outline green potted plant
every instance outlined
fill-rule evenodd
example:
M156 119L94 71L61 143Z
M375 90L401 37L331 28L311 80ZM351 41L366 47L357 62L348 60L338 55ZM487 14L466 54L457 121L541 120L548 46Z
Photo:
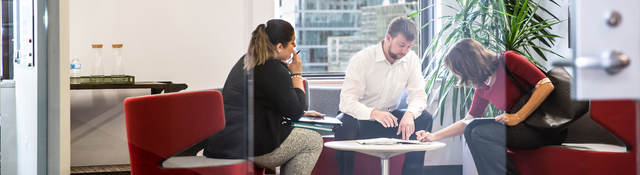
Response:
M427 83L426 92L430 99L437 100L438 107L432 115L440 117L441 125L444 117L445 104L450 104L453 121L463 118L470 107L473 96L473 88L455 86L457 79L444 65L444 57L448 50L458 41L465 38L472 38L482 43L487 48L499 53L509 50L515 51L528 58L531 62L545 70L547 70L533 58L537 56L543 60L547 60L545 53L562 56L551 50L560 36L549 32L553 26L561 22L558 18L547 9L540 5L540 1L520 0L456 0L454 4L445 4L446 8L454 9L454 14L441 17L434 20L442 20L442 30L437 31L422 58L430 57L429 64L424 73ZM492 118L502 112L491 105L484 115ZM409 14L409 17L416 16L427 8ZM434 23L432 21L422 26L422 29ZM560 6L553 0L547 0L555 5ZM544 19L542 15L549 15L550 19ZM452 100L447 103L447 99Z

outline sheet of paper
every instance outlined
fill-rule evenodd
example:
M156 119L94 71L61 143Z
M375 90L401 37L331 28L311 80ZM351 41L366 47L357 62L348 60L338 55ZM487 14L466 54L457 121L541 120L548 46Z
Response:
M469 119L465 120L466 119L460 120L467 125L473 121L476 120L496 120L493 118L471 118L473 119Z
M328 124L341 125L342 123L341 121L334 117L330 117L328 116L320 118L321 117L312 117L304 116L299 119L300 122L317 123L324 124Z
M362 144L375 145L384 145L403 144L427 144L427 142L421 142L417 140L405 140L393 138L375 138L371 139L366 139L356 140L356 143Z

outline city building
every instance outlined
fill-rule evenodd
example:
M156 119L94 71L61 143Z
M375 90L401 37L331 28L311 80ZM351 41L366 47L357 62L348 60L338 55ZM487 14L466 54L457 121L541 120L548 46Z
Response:
M297 48L302 49L301 56L304 63L304 72L309 73L343 71L334 66L330 66L330 47L329 38L349 37L354 35L369 37L375 32L376 36L378 34L377 30L382 26L386 31L386 25L389 21L379 21L390 16L406 15L411 10L415 10L417 6L415 0L404 1L402 0L316 0L281 0L280 5L279 14L281 18L294 23L297 39ZM345 47L343 55L347 55L348 52L361 47L356 46L346 46L351 42L363 41L360 39L355 39L355 41L345 41L340 43L340 47ZM399 5L402 6L410 6L413 8L407 9L400 9L397 4L412 4L410 5ZM376 14L384 14L385 17L376 17ZM379 13L375 12L380 10L389 14ZM381 10L386 8L392 8L395 10ZM372 9L364 10L370 7L374 7Z
M328 72L341 72L345 70L352 56L359 51L384 39L389 21L396 17L408 14L408 13L416 11L418 5L417 1L409 3L382 5L364 7L361 9L360 26L359 32L352 36L334 36L328 37L328 58L327 62L328 66ZM419 53L419 44L417 41L412 49L417 53ZM416 17L416 23L419 24Z

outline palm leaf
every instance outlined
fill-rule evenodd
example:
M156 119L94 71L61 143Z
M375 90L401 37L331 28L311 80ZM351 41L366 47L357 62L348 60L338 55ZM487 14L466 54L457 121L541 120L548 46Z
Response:
M561 55L551 50L559 36L550 32L553 27L561 22L556 15L552 14L549 9L541 6L541 0L455 0L454 3L442 4L456 13L431 20L420 27L422 31L437 20L442 22L442 29L436 33L423 54L422 59L431 58L423 74L426 78L427 84L425 89L428 98L436 100L437 107L434 116L439 116L442 123L445 112L445 105L449 105L448 109L452 110L450 115L454 120L464 118L473 98L474 89L467 87L457 87L453 84L459 80L444 66L444 56L455 43L464 38L472 38L483 44L487 48L500 53L510 49L523 55L531 62L537 66L542 67L534 58L538 57L546 61L548 53L562 58ZM492 117L502 112L491 103L483 115ZM408 14L413 18L433 6ZM559 6L555 0L545 0L550 2ZM549 19L542 17L541 14L550 16ZM436 86L440 86L439 90L435 92Z

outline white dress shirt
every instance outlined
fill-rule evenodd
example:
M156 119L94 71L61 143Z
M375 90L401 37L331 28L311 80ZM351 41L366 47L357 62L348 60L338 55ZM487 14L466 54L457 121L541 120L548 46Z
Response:
M381 42L357 53L352 57L345 73L345 78L341 92L339 108L342 112L352 116L359 120L371 120L370 115L373 109L384 111L392 111L396 109L400 102L403 91L406 89L408 93L407 103L408 105L407 112L411 112L415 118L421 115L426 106L427 98L425 91L425 81L421 72L421 65L419 61L419 57L413 51L409 51L404 57L396 61L392 64L385 58Z

